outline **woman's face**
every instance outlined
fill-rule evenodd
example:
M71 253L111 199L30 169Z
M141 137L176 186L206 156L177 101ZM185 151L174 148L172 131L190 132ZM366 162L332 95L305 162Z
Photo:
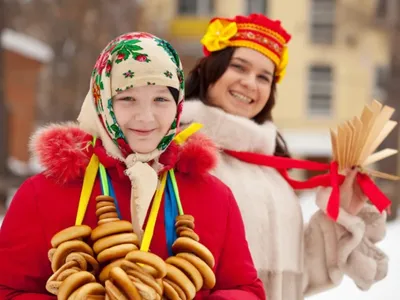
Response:
M210 86L207 93L207 99L209 103L222 109L227 113L252 119L264 108L270 96L272 83L274 76L275 65L271 60L261 53L252 49L243 47L239 47L235 51L230 62L228 67L219 80Z
M135 87L119 93L114 97L113 104L113 109L118 123L123 132L132 151L138 153L149 153L156 149L159 144L170 128L177 114L177 105L172 95L166 86L149 85L147 86Z

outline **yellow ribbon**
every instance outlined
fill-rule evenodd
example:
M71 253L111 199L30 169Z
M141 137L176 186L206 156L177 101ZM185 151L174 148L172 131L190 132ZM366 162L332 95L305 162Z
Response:
M169 173L165 172L166 173L162 174L160 185L156 192L155 198L154 199L149 217L144 233L142 242L140 250L148 252L150 245L153 236L156 222L159 210L164 192L166 184L167 174Z
M203 127L203 125L199 123L192 123L192 124L182 131L175 136L174 140L178 145L182 145L189 137L198 131Z
M87 167L85 171L84 179L82 188L79 202L78 211L76 217L75 225L81 225L83 221L87 208L96 178L99 167L99 160L97 156L93 154Z
M228 21L221 22L221 20L217 19L209 25L206 33L202 39L201 38L201 43L205 46L208 51L212 52L216 51L221 50L229 46L230 39L237 33L237 26L236 22L226 22Z

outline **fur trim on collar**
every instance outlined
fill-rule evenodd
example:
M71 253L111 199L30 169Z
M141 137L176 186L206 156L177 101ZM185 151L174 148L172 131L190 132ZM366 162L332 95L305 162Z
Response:
M86 169L94 150L91 144L92 136L81 129L78 124L69 121L68 123L52 124L41 128L32 136L30 144L30 150L43 168L45 176L54 178L57 182L64 183L83 178ZM179 172L194 175L202 175L212 170L216 165L217 161L216 152L216 148L212 142L201 134L195 134L187 140L185 144L181 146L174 144L169 147L160 158L160 162L168 167L174 167ZM114 160L117 165L122 163L110 157L107 157L108 165L110 160Z
M277 128L272 122L268 121L261 125L257 124L253 121L243 117L233 115L225 112L221 109L205 105L199 100L185 101L181 122L185 126L193 122L197 122L204 125L202 132L212 140L218 147L229 150L261 153L271 155L274 153L276 144Z

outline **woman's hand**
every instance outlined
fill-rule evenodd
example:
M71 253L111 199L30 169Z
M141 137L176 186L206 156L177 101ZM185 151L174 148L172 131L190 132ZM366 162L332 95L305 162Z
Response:
M340 188L340 201L341 207L345 209L349 214L353 215L357 215L361 210L365 204L367 200L366 196L363 192L356 179L356 176L358 172L358 169L346 170L346 177L343 183Z

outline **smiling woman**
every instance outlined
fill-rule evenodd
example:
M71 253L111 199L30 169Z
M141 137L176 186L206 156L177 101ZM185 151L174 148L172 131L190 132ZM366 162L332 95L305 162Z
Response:
M387 257L374 244L383 237L385 215L380 215L377 209L365 203L365 198L355 180L355 171L350 171L341 187L340 216L335 224L325 212L331 188L322 187L318 192L316 201L320 210L315 213L308 224L304 224L298 199L292 187L280 171L285 170L284 163L292 160L274 156L288 156L288 151L272 119L272 112L276 99L275 95L276 85L284 78L288 57L288 43L291 37L277 20L272 20L261 14L252 14L248 16L237 16L231 19L217 17L212 19L202 40L204 55L190 73L186 83L186 103L181 121L185 125L195 122L203 123L203 132L211 138L220 149L218 163L213 173L232 189L244 219L247 239L259 276L263 282L269 300L299 300L310 294L320 292L339 284L344 274L352 278L358 287L364 290L387 275ZM342 205L346 202L356 204L357 209L352 210L350 205ZM266 166L274 164L276 168Z
M218 81L209 86L207 98L210 104L221 108L226 112L251 119L257 116L265 106L270 97L275 67L274 63L262 54L255 50L247 48L238 48L234 52L226 70Z

